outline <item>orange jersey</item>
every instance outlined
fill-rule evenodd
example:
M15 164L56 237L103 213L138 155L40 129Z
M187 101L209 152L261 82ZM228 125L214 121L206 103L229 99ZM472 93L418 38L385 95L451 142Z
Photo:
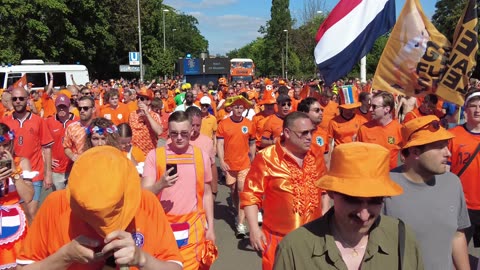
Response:
M65 133L63 142L62 144L64 149L67 148L71 150L73 154L79 155L84 152L84 147L86 139L86 133L85 129L86 127L82 125L80 121L71 124L65 129Z
M364 117L366 122L373 120L372 119L372 118L370 110L366 110L368 111L365 113L360 110L360 108L356 108L358 109L355 109L355 114L357 114L363 117L363 119Z
M470 159L476 148L480 142L480 133L474 133L466 129L465 125L464 125L448 130L456 136L449 141L449 149L451 153L451 165L450 169L453 174L458 174L459 172ZM477 154L471 163L460 177L464 192L467 206L467 209L480 210L480 183L478 180L480 173L480 154Z
M255 139L258 151L261 144L261 141L263 133L263 129L266 122L271 114L269 115L265 115L265 112L263 111L258 113L253 117L252 121L255 129Z
M131 101L127 103L126 104L128 108L130 113L131 112L136 111L138 109L138 105L136 101Z
M270 140L273 140L280 137L282 133L283 129L283 119L278 116L277 114L272 114L274 115L269 116L264 125L263 128L262 138Z
M312 140L310 150L315 157L315 161L320 175L324 175L327 171L324 155L325 154L329 152L328 135L326 131L321 128L317 127L316 131L312 134Z
M100 116L112 121L117 126L122 123L128 123L128 120L130 112L128 106L122 103L118 103L118 107L114 109L108 104L104 106L100 109Z
M10 116L4 117L2 122L9 126L11 130L13 130L15 134L14 143L14 150L16 155L22 157L29 159L33 171L37 171L40 173L31 180L35 181L39 181L44 179L44 163L42 151L42 147L50 147L54 142L52 137L44 120L40 117L30 112L29 111L24 121L21 121L12 115Z
M319 127L324 129L324 130L328 131L329 122L335 117L339 115L339 113L338 104L330 100L326 106L324 106L321 104L320 103L322 110L323 108L323 119L319 126Z
M398 166L398 159L399 153L401 149L402 141L401 129L402 125L396 120L392 120L387 126L378 125L376 121L370 121L366 123L361 126L358 132L357 141L362 142L372 143L380 145L386 148L390 151L390 170Z
M414 109L406 114L404 118L403 123L404 124L411 120L420 117L425 116L428 114L424 114L418 109L420 108L414 108ZM437 118L442 118L445 116L441 111L435 110L430 114L439 117Z
M43 260L56 252L62 247L81 235L96 240L100 243L104 242L102 238L88 225L79 217L73 215L68 201L67 200L66 190L60 190L49 195L44 203L45 207L41 207L34 220L24 241L24 244L17 261L23 264L29 264ZM154 194L146 191L142 191L141 204L132 221L124 231L131 233L137 246L152 256L160 260L167 261L174 261L181 264L182 260L172 230L162 207ZM72 263L68 268L69 270L84 269L101 269L104 265L104 259L87 266L79 263ZM129 269L137 269L134 266Z
M50 117L45 120L48 128L49 129L54 141L52 148L52 160L56 160L59 165L56 167L52 168L52 172L59 173L63 173L71 171L72 161L66 156L62 142L64 141L65 131L68 126L73 123L80 119L72 114L70 116L64 123L60 122L56 115Z
M212 139L213 139L213 136L216 131L218 127L217 121L215 117L216 116L210 115L212 114L207 114L207 116L202 118L200 133Z
M160 123L162 127L162 133L157 137L161 138L166 139L168 138L168 130L169 132L168 125L168 119L170 115L169 113L161 112L160 116L159 114L160 119Z
M141 116L135 111L130 113L129 120L129 124L131 128L133 133L132 140L132 144L135 145L141 149L145 155L150 151L156 148L157 144L158 138L157 134L150 128L148 121L145 116ZM157 123L161 125L161 120L159 115L153 111L149 111L149 113L154 119Z
M229 115L229 112L226 112L225 109L221 108L223 109L218 110L217 113L217 117L216 115L217 121L218 122L219 122L224 119Z
M291 111L297 111L298 109L298 104L303 100L299 99L291 98L292 108L291 106Z
M35 100L33 101L36 109L38 113L39 116L41 113L42 107L43 109L42 99L39 98L39 99L35 101Z
M328 137L333 139L335 143L335 146L345 143L352 142L357 135L358 131L360 127L364 122L364 118L358 115L354 114L353 119L347 120L340 115L337 116L331 120L329 125L328 132Z
M217 139L224 140L224 161L229 166L232 171L238 171L246 169L250 166L249 152L250 148L249 143L254 140L255 134L253 122L244 117L240 122L233 121L231 117L230 117L220 121L217 132Z
M50 96L45 93L44 92L41 96L41 100L43 108L44 113L43 114L43 118L48 118L46 117L52 116L56 114L56 110L55 103L54 101L56 97L52 95L53 96Z

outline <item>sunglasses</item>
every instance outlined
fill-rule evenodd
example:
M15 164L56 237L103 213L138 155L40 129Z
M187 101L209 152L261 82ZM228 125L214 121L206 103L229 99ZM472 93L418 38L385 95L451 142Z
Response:
M91 108L93 107L87 106L80 106L78 107L79 111L87 111Z
M147 98L143 96L138 96L136 97L138 101L139 100L143 102L144 101L148 99L149 98Z
M375 197L367 199L359 197L355 197L343 194L337 193L340 194L345 202L351 205L355 205L357 206L363 204L364 202L368 205L381 205L384 201L384 197Z
M18 101L16 100L22 101L22 102L26 100L26 97L12 97L12 101Z
M308 136L309 135L313 134L316 130L316 129L300 131L295 131L290 129L290 131L292 131L296 136L300 138L304 138Z
M282 107L286 106L291 107L291 102L283 102L285 103L281 103L281 107Z
M385 106L381 105L372 104L370 105L373 110L376 110L378 108L383 107Z
M439 130L441 125L440 126L440 121L436 120L433 120L433 121L421 127L410 134L407 140L408 142L414 134L422 130L430 130L434 132Z
M309 110L312 111L318 113L321 111L321 108L314 108Z
M170 138L176 138L180 135L183 138L185 138L189 136L190 134L190 132L186 131L183 131L179 132L170 132L169 134Z
M201 107L203 107L207 108L211 105L207 104L201 104Z

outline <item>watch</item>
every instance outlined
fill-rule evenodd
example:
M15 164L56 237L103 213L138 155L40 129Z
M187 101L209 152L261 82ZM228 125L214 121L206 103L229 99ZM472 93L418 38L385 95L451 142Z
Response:
M14 181L16 181L20 179L21 178L21 174L13 174L12 177Z

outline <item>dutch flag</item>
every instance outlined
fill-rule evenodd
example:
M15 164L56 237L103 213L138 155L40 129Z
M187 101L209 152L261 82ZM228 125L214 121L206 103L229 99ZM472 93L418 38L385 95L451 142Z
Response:
M171 224L171 227L174 234L174 236L176 240L178 248L180 248L188 244L189 230L190 227L188 223L174 223L176 224Z
M14 208L4 209L0 206L0 239L5 240L15 236L17 234L20 227L21 222L20 218L20 214L17 209Z
M353 66L364 56L370 51L376 39L391 29L394 25L396 20L395 13L395 0L341 0L335 7L320 27L316 36L316 45L314 53L316 64L326 84L330 85L338 79L350 72Z

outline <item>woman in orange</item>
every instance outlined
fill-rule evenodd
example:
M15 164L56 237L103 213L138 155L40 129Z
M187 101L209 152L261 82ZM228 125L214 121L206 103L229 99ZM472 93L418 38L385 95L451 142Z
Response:
M31 179L27 180L24 178L22 169L28 172L31 168L29 160L24 158L16 157L13 151L13 144L14 134L7 125L0 123L0 140L0 269L16 269L16 258L19 252L22 239L25 237L27 230L27 222L25 214L19 203L29 203L33 197L34 191Z
M111 121L107 119L102 117L94 118L86 130L87 135L85 141L84 152L91 148L97 146L109 145L114 147L119 148L118 141L118 130L116 126Z
M141 149L136 146L132 145L132 131L131 127L127 124L123 123L118 126L118 131L119 135L118 140L119 148L126 154L127 158L131 160L134 164L135 165L139 165L136 163L140 163L145 161L145 156Z

